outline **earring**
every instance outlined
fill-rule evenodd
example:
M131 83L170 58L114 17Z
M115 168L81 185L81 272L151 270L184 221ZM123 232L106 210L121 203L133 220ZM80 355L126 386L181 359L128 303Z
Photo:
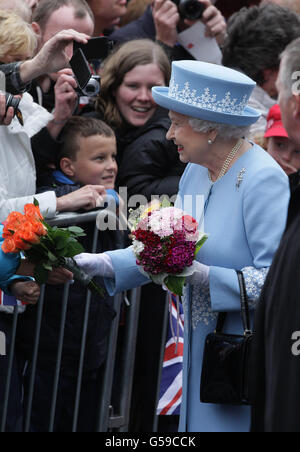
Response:
M208 139L208 143L209 145L213 144L213 141L210 139Z

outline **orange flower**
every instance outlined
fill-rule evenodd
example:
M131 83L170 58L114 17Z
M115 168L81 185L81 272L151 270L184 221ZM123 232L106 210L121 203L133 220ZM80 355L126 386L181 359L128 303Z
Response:
M3 243L2 246L2 251L5 253L18 253L19 251L19 250L16 246L15 242L13 238L6 238Z
M26 204L24 207L24 213L26 217L32 220L42 220L44 219L40 211L39 206L35 206L34 204Z
M33 244L36 244L40 243L40 237L34 232L32 224L30 221L25 222L27 223L23 223L14 235L14 240L17 248L21 250L26 250L30 248Z
M9 214L7 218L4 222L4 227L2 235L3 235L3 238L12 237L13 235L18 229L26 220L26 217L19 212L13 212Z
M34 232L39 236L46 236L48 233L47 229L41 221L30 221L31 224Z

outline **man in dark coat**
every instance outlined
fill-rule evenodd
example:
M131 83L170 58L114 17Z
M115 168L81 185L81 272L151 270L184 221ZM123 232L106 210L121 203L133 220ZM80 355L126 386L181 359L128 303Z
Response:
M286 230L269 272L258 307L256 315L254 348L252 356L253 390L252 432L300 432L299 406L300 402L300 305L299 301L300 295L299 261L300 251L299 229L300 225L300 189L298 188L292 193ZM300 66L300 37L289 45L282 54L280 69L277 84L283 122L290 138L300 147L300 87L294 74L299 74Z

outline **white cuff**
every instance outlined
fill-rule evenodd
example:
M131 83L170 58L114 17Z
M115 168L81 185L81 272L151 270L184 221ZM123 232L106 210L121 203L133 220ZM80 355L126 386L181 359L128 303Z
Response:
M103 277L109 278L113 278L115 277L115 273L112 262L111 258L108 254L104 253L103 254Z

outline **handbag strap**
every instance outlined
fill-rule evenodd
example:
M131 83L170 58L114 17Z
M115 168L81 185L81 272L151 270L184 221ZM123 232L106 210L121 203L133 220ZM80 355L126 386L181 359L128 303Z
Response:
M244 331L244 336L248 335L252 333L250 325L250 319L248 299L246 289L244 278L242 271L238 270L236 271L237 275L239 284L240 292L241 312ZM226 320L227 314L226 312L220 312L218 316L217 323L215 331L217 333L221 333L223 329Z
M215 333L221 333L223 330L227 315L227 313L225 312L219 312L217 320L217 324L215 329Z
M249 308L248 300L245 283L244 278L242 271L238 270L236 272L237 274L240 290L241 311L244 331L244 334L247 335L252 334L250 323L250 319Z

